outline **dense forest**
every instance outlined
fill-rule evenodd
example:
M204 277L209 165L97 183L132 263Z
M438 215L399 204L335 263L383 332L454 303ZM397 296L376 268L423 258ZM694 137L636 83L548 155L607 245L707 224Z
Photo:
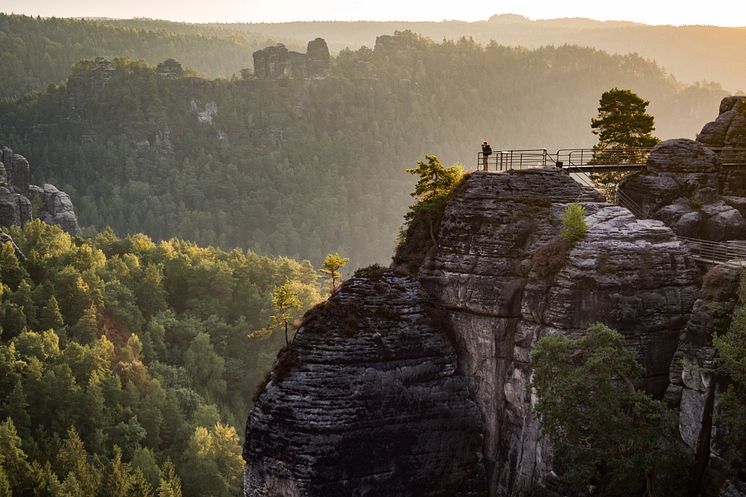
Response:
M397 31L410 30L436 40L449 39L454 40L465 36L483 44L495 41L500 44L533 48L551 45L558 46L569 44L590 47L616 54L636 53L655 61L678 79L690 83L701 81L716 81L731 91L746 91L746 67L741 48L746 42L746 29L711 26L691 26L649 25L619 21L598 21L580 18L530 20L519 15L503 14L492 16L483 21L471 22L456 21L426 22L387 21L383 22L325 22L321 21L305 22L234 24L215 24L210 26L255 34L259 33L281 39L288 37L304 39L319 36L324 37L336 51L348 47L373 46L376 36Z
M273 43L272 37L225 29L214 29L161 21L134 20L130 21L78 20L54 18L44 19L0 13L0 97L17 97L33 90L42 90L67 78L71 66L81 60L99 57L131 57L155 64L171 57L177 58L198 73L211 77L231 77L250 65L252 51Z
M251 333L267 326L273 311L271 297L274 287L289 284L304 310L322 298L316 270L309 264L283 258L268 258L237 250L227 252L174 239L156 244L142 234L119 239L109 230L87 239L73 239L59 228L36 221L10 231L25 257L17 257L11 244L0 245L0 455L0 496L78 496L147 497L156 494L162 497L191 496L237 496L241 487L240 436L253 393L283 341L280 335ZM181 493L174 492L181 481Z
M122 234L142 231L157 240L177 236L203 244L248 248L263 254L281 254L319 263L323 254L335 249L351 257L354 265L388 261L409 197L405 169L430 152L449 163L462 162L471 168L481 139L489 139L495 148L554 148L588 146L594 142L589 125L602 92L613 86L630 88L650 101L660 137L692 136L711 118L725 92L711 87L681 85L654 64L634 55L614 56L590 49L569 46L534 50L517 49L491 44L484 47L470 40L436 43L411 33L401 33L372 49L345 50L332 60L332 74L323 80L209 80L192 77L164 78L149 64L119 59L110 67L100 60L77 63L66 84L0 105L0 142L29 157L36 178L55 183L73 197L82 225L102 229L108 226Z
M348 48L373 47L378 35L408 30L436 40L470 37L483 45L495 40L499 44L532 48L570 44L594 48L617 54L635 53L655 61L679 80L689 83L709 81L718 83L730 91L745 91L746 65L740 49L746 42L746 29L708 26L651 26L626 22L602 22L585 19L561 19L532 21L517 15L495 15L484 21L472 22L451 21L435 22L326 22L195 24L146 19L47 19L0 14L0 60L4 61L0 75L0 96L18 96L30 90L44 90L49 83L56 84L67 77L70 66L82 59L126 57L154 64L172 56L198 73L212 78L239 75L242 69L252 67L251 52L279 40L292 49L302 51L307 41L320 36L326 39L333 54Z

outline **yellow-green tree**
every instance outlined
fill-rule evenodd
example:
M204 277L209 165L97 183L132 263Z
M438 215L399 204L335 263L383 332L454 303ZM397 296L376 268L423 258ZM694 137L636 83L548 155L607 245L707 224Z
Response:
M331 280L331 290L333 293L336 289L336 281L342 277L342 274L338 271L348 263L350 259L343 257L336 252L333 253L328 253L323 260L323 264L324 268L319 271Z

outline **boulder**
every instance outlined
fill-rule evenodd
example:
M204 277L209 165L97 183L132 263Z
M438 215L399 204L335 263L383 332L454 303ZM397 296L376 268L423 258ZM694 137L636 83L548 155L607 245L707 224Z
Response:
M685 139L674 139L665 141L657 145L651 152L647 162L647 170L651 173L710 173L717 172L719 165L717 156L712 150L693 140Z

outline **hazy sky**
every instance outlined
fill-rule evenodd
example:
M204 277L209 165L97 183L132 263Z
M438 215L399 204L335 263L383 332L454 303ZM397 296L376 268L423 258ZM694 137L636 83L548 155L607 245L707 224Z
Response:
M129 18L134 17L147 17L195 22L221 21L226 22L273 22L299 20L432 20L455 19L471 21L482 20L496 13L516 13L535 19L566 17L586 17L603 20L629 20L653 24L708 24L726 26L746 26L746 3L742 0L624 0L454 0L446 2L434 0L198 0L0 0L0 11L46 16L75 17L83 16Z

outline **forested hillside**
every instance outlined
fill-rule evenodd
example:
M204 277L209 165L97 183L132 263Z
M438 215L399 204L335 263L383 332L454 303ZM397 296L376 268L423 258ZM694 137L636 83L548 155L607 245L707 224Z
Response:
M90 239L74 240L58 227L36 221L10 231L27 260L19 260L10 244L0 245L0 444L4 458L0 467L0 496L148 496L154 494L162 496L237 496L241 487L240 436L253 393L283 340L280 335L251 338L250 333L267 325L272 311L271 294L274 287L288 283L300 297L303 310L322 299L316 273L311 265L284 258L268 258L237 250L227 252L174 239L156 244L142 234L119 239L107 230ZM181 479L181 493L169 493Z
M205 244L249 248L265 254L281 254L320 262L322 255L334 249L352 257L354 266L388 259L409 198L410 184L403 170L427 153L438 155L446 163L461 161L472 168L480 142L487 138L495 148L551 148L589 146L595 141L589 127L601 93L614 86L629 88L650 101L660 137L694 136L725 94L716 88L680 85L656 65L636 56L613 56L594 50L568 46L528 50L467 41L435 43L407 32L383 39L374 49L345 50L332 60L332 75L323 80L208 80L190 77L164 78L150 65L119 60L110 67L102 62L79 63L65 85L0 106L0 140L28 157L37 176L58 185L73 197L82 225L113 228L118 234L143 231L157 240L177 236Z
M533 21L519 15L495 15L484 21L404 22L400 21L376 22L295 22L281 23L210 25L221 28L268 35L279 38L291 36L302 39L320 36L325 38L333 49L340 50L347 47L373 46L376 36L398 30L410 30L436 40L469 37L480 43L486 44L493 40L500 44L533 48L551 45L577 44L619 54L636 53L655 61L678 79L690 83L706 80L719 83L731 91L746 91L746 62L742 55L742 48L746 42L746 28L732 28L713 26L658 26L627 22L601 21L579 18L546 19Z
M99 57L127 57L144 60L154 64L171 57L177 58L198 73L211 77L231 77L243 68L251 67L251 52L273 42L271 37L232 30L156 21L137 20L112 22L106 21L60 19L56 18L46 19L0 14L0 97L19 96L31 90L43 90L48 84L61 82L68 77L71 66L81 60Z

